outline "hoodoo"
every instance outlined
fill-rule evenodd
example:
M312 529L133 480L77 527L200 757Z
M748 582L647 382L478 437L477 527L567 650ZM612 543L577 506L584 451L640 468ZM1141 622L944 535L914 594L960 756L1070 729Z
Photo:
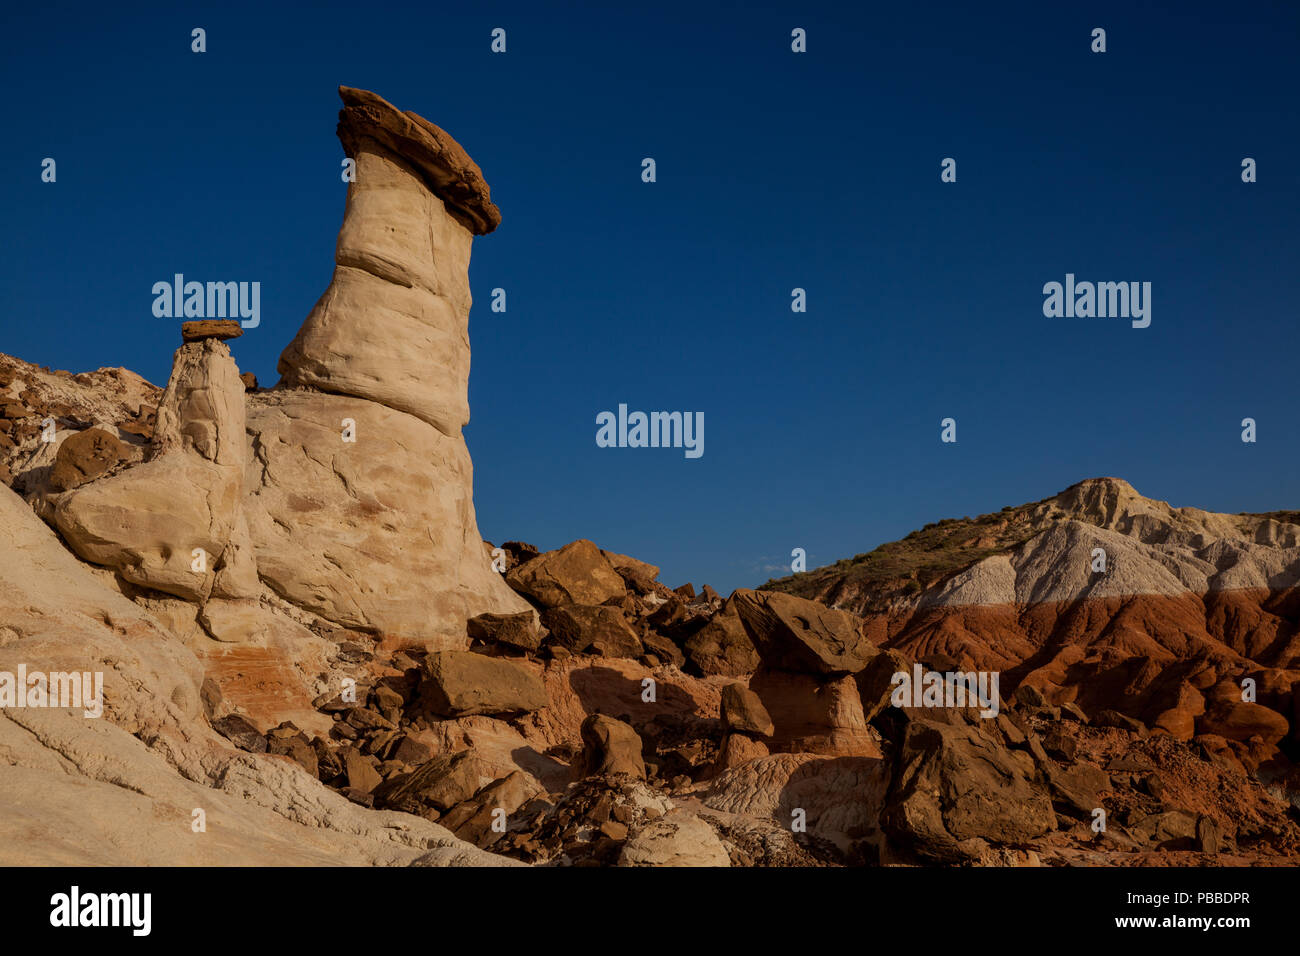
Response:
M501 218L478 167L449 134L415 114L400 111L374 93L343 87L338 136L356 167L337 244L333 280L279 360L280 389L249 398L249 431L251 439L247 508L260 574L278 594L341 625L365 628L406 641L449 648L466 647L465 619L484 612L521 612L529 609L493 572L476 524L472 498L472 467L461 429L469 421L468 267L472 237L495 229Z

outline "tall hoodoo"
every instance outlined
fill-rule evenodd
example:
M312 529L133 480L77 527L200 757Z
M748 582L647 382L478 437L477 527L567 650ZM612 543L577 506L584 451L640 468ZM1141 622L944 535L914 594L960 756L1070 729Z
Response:
M367 399L415 415L454 438L469 419L467 391L470 355L467 321L471 302L468 273L472 237L493 231L501 219L479 168L447 133L415 114L401 112L374 93L343 87L338 134L348 157L355 161L355 179L349 186L344 222L337 241L333 280L277 364L285 385L311 386L327 392Z
M468 422L469 316L471 298L467 273L472 237L492 231L501 220L479 168L447 133L415 114L402 112L374 93L343 87L338 135L355 168L337 244L333 279L278 362L283 379L275 391L249 397L248 428L251 444L245 508L260 575L280 595L337 623L374 630L396 638L455 648L466 646L465 620L481 612L525 612L529 607L493 571L479 535L472 500L472 467L461 429Z

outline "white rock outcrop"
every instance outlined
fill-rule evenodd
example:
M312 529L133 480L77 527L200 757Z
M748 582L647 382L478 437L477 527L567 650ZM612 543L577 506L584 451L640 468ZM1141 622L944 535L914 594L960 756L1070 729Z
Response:
M0 560L0 673L90 672L103 674L102 717L86 717L83 708L6 707L0 713L0 865L401 865L420 859L437 864L511 864L456 839L444 827L404 814L364 810L331 791L286 759L236 752L205 723L199 700L203 669L197 657L142 608L100 582L96 573L76 560L13 492L0 486L0 530L7 543ZM204 810L206 831L194 830L194 809Z
M247 541L239 510L242 496L245 416L244 388L228 346L214 338L185 343L175 354L171 377L161 401L149 460L120 473L107 476L65 493L49 496L42 507L69 545L82 559L115 569L129 582L196 602L206 599L216 589L230 597L253 594L258 587L248 548L231 547Z

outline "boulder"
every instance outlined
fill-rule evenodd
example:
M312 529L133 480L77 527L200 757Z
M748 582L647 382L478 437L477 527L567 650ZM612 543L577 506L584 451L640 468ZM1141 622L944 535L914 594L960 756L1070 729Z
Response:
M891 649L883 649L855 676L865 719L868 723L891 706L893 693L897 686L893 681L894 675L898 673L912 674L912 662L901 652Z
M685 665L686 659L677 645L669 638L652 631L648 631L641 636L640 641L647 655L651 655L660 663L680 668Z
M1223 843L1223 829L1219 822L1213 818L1202 814L1198 819L1196 825L1195 843L1196 849L1200 852L1212 855L1216 855L1221 851Z
M626 592L624 581L593 542L582 538L554 551L547 552L510 570L506 576L507 584L546 609L571 604L600 605L614 598L622 597Z
M490 766L470 750L435 756L408 775L386 784L377 795L378 802L384 807L434 818L467 800L496 778Z
M771 718L758 695L743 684L733 683L723 687L721 698L721 718L724 726L733 731L738 731L763 737L772 737L775 728Z
M505 552L507 570L539 556L541 552L536 546L525 542L515 541L506 541L501 546L501 550ZM489 551L493 550L489 546Z
M600 775L627 774L643 781L646 777L646 770L642 754L642 741L633 728L622 721L600 714L592 714L583 723L581 728L582 750L574 762L574 775L576 779Z
M769 756L770 752L766 744L743 733L729 733L724 737L713 769L715 773L721 773L754 760Z
M455 717L480 714L525 713L547 706L547 697L541 678L537 672L515 661L462 651L442 651L429 654L422 665L418 695L425 710L441 717Z
M439 820L440 824L448 828L458 837L485 849L500 839L504 831L493 827L503 814L507 818L530 800L543 793L536 780L521 772L515 771L485 787L470 799L456 806Z
M59 446L49 477L49 486L56 491L68 491L97 478L127 458L123 444L116 436L101 428L89 428L65 439Z
M347 155L355 156L371 149L379 149L400 155L417 173L455 219L474 235L491 233L501 222L500 212L490 199L490 190L478 166L452 137L438 126L411 111L401 112L377 94L364 90L340 86L338 91L345 107L340 111L338 134Z
M808 753L878 757L880 753L878 738L867 725L854 678L848 674L837 678L823 678L808 674L776 670L763 666L751 677L749 689L758 696L774 725L770 745L773 750Z
M673 811L648 824L635 833L624 845L617 863L622 867L730 867L730 858L716 832L700 818L683 811Z
M732 596L738 615L761 658L769 666L790 671L827 675L851 674L861 670L876 653L876 648L866 636L858 618L847 612L830 609L819 603L780 592L757 592L742 588Z
M1113 709L1106 709L1099 713L1094 722L1096 726L1114 728L1127 731L1141 737L1148 736L1148 728L1141 721Z
M1138 839L1156 844L1160 849L1175 850L1196 849L1198 841L1198 816L1188 811L1173 809L1142 816L1130 823L1128 830Z
M232 714L212 722L212 728L242 750L257 753L267 751L267 740L250 720L240 714Z
M629 577L639 581L653 583L660 573L659 567L619 553L601 549L602 554L616 571L630 572L624 575L625 579Z
M483 714L434 722L428 730L418 732L418 741L429 744L434 753L447 753L468 750L490 767L493 778L503 778L517 770L524 772L550 790L563 790L569 781L571 768L567 764L542 752L549 748L535 746L522 735L513 722Z
M514 721L531 745L540 751L559 746L576 751L582 747L582 725L592 713L614 715L631 725L638 734L653 735L671 727L674 733L692 739L720 737L720 686L712 680L701 679L664 666L651 667L639 661L627 659L600 659L587 657L548 663L542 677L548 693L548 707ZM652 702L645 699L647 680L654 681L655 698Z
M360 793L369 794L382 782L382 778L376 769L376 762L373 757L367 757L355 748L348 748L343 757L344 768L349 788Z
M543 634L538 627L536 615L530 610L512 614L501 614L487 613L478 615L467 620L467 634L471 641L478 641L488 645L502 645L529 652L536 651L540 646Z
M1147 722L1152 731L1161 731L1179 740L1189 741L1196 733L1197 718L1205 712L1205 697L1189 683L1184 680L1172 693L1164 703L1168 705L1157 712Z
M1220 698L1211 702L1204 714L1196 719L1195 730L1197 735L1216 735L1229 740L1246 741L1258 734L1268 745L1275 745L1285 738L1289 731L1289 723L1282 715L1260 704Z
M997 741L966 724L941 724L914 716L907 725L897 759L898 772L880 820L893 845L927 862L959 862L977 854L981 841L1004 844L1024 843L1055 829L1055 815L1049 794L1032 779L1032 760L1028 767Z
M701 674L735 677L751 674L758 667L760 657L735 610L733 602L729 601L720 612L685 641L684 650L686 658Z
M542 616L542 622L559 644L576 653L591 653L606 657L639 658L644 652L643 644L617 607L573 604L546 610Z
M319 758L311 742L304 734L290 723L267 733L267 752L273 754L287 757L301 765L313 778L319 775Z
M647 616L646 620L654 629L678 643L684 644L707 624L714 612L711 606L703 604L685 604L677 596L665 599L661 605Z

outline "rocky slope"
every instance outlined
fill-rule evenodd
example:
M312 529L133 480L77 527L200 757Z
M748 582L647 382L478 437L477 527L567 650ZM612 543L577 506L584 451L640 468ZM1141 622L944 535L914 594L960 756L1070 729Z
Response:
M804 596L863 615L874 643L952 668L1000 671L1004 693L1024 683L1038 687L1051 704L1076 703L1090 713L1114 708L1181 740L1198 740L1250 769L1276 764L1281 768L1298 741L1291 732L1300 686L1300 513L1227 515L1171 506L1142 496L1121 479L1105 478L1081 482L1053 498L974 519L945 521L847 562L766 584L767 589ZM1254 683L1254 702L1242 698L1246 679Z
M0 522L10 547L0 550L0 863L744 866L1295 863L1300 857L1290 746L1297 525L1286 516L1213 516L1144 500L1120 481L1087 482L1052 500L976 522L945 523L851 574L819 571L762 591L665 586L656 567L582 539L548 552L518 541L495 548L478 537L465 444L469 243L501 221L478 168L445 131L366 92L344 88L339 138L359 169L349 193L332 282L281 359L282 382L263 391L237 370L238 325L213 321L187 325L163 391L119 368L73 376L0 357ZM5 699L5 680L24 671L102 673L104 714ZM959 667L1005 676L984 702L895 698L897 675ZM1257 679L1258 704L1240 699L1245 676ZM1107 550L1107 571L1091 572L1094 547Z

